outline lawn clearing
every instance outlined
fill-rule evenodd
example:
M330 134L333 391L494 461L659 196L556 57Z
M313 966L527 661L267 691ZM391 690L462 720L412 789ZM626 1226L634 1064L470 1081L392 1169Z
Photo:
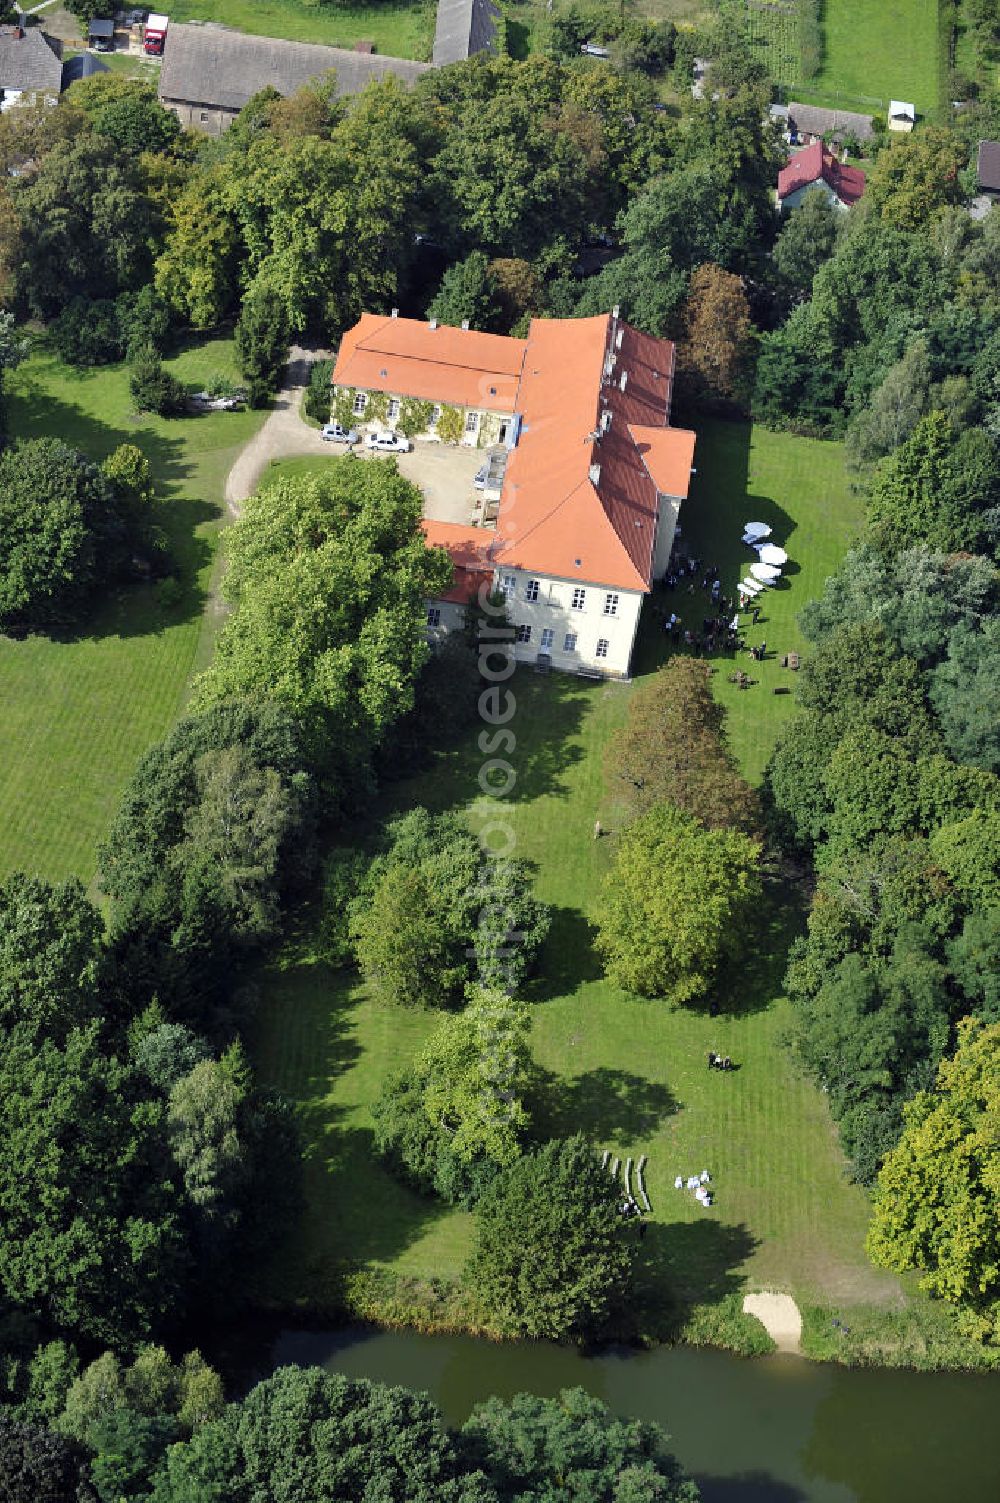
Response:
M431 57L436 13L434 0L419 0L411 4L357 5L323 5L311 0L175 0L170 9L170 19L175 22L209 21L251 33L297 41L351 48L360 40L370 40L379 54L426 61Z
M927 115L938 107L938 0L826 0L822 8L823 55L820 70L805 91L797 90L795 97L810 102L866 110L887 109L890 98L913 102L919 115Z
M170 420L132 414L125 366L76 372L48 354L37 353L8 378L8 430L15 437L57 436L99 461L122 442L135 442L151 460L160 504L160 520L181 567L179 600L164 607L155 586L140 584L117 590L83 624L78 635L60 641L37 635L20 642L0 637L0 696L5 710L0 726L0 870L23 869L53 879L76 875L89 882L95 869L96 847L111 817L122 788L143 752L164 734L181 712L193 672L208 662L219 612L208 605L224 479L237 453L263 419L263 413L224 413ZM216 371L235 377L230 340L212 339L194 345L167 363L182 380L199 387Z
M897 1302L897 1281L870 1268L862 1247L868 1212L865 1194L845 1181L836 1136L821 1093L797 1073L781 1042L790 1011L779 990L787 944L802 918L793 894L778 892L760 917L760 949L733 984L730 1014L716 1018L626 996L602 978L589 925L615 839L594 840L594 820L614 831L615 807L604 786L604 747L626 712L630 685L590 683L559 674L541 678L522 668L515 679L518 783L510 809L519 853L536 864L538 893L555 907L553 929L530 997L534 1005L534 1050L545 1081L532 1109L542 1129L584 1132L622 1158L646 1153L653 1220L643 1247L643 1277L653 1317L670 1290L693 1302L714 1302L750 1280L814 1302ZM406 1064L435 1019L376 1004L361 983L316 964L306 948L265 973L253 1049L261 1076L299 1104L308 1143L307 1210L301 1238L273 1271L269 1297L281 1304L323 1303L339 1262L350 1260L427 1280L455 1278L471 1246L472 1218L439 1208L402 1190L373 1159L369 1105L386 1073ZM699 443L697 491L684 516L693 548L722 565L726 590L736 583L742 521L769 520L801 567L769 602L766 629L798 645L793 616L838 560L858 522L858 507L843 481L840 448L721 423L704 427ZM386 790L381 813L413 807L468 808L476 796L480 756L471 738L431 759L426 772ZM791 704L760 686L732 699L731 739L748 772L757 778ZM718 1204L708 1215L672 1181L707 1167L714 1176ZM649 627L640 660L648 667L663 655L666 638ZM731 1056L742 1068L726 1076L706 1069L710 1048ZM777 682L782 671L769 661L762 669Z

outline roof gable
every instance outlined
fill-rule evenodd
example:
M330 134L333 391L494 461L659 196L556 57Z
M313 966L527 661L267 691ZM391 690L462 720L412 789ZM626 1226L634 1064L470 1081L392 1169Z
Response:
M58 39L50 36L37 27L20 28L10 27L0 30L0 89L27 92L37 91L57 95L61 92L62 76L62 44Z
M463 60L476 53L491 50L495 41L499 9L493 0L439 0L436 16L436 27L432 58L435 67Z
M482 410L514 412L526 341L414 320L366 314L342 338L332 378L334 385L380 391Z

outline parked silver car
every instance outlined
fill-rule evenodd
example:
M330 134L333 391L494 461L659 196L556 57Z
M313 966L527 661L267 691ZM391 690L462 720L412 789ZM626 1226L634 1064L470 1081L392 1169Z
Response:
M322 439L329 442L343 443L353 445L359 441L359 433L353 429L344 429L342 425L337 422L330 422L323 427L321 431Z

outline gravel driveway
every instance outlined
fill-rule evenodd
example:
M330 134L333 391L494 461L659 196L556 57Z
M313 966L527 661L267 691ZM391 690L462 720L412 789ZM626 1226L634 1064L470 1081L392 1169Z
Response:
M275 398L272 409L262 427L240 454L227 477L224 499L232 515L238 516L242 502L253 493L262 475L273 460L300 455L317 455L328 451L329 446L321 439L318 429L309 426L299 414L303 391L308 381L310 365L313 361L333 357L330 351L292 346L284 385Z

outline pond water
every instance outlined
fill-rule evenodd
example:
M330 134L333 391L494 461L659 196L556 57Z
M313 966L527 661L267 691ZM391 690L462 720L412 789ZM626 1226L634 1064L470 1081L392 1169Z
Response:
M643 1353L622 1349L588 1357L548 1344L497 1345L468 1337L386 1333L351 1327L326 1331L280 1331L269 1351L268 1368L295 1363L428 1391L451 1424L461 1423L475 1404L493 1393L505 1397L524 1390L548 1396L567 1386L582 1386L622 1415L656 1421L671 1434L673 1449L701 1486L706 1503L990 1503L1000 1496L1000 1377L846 1369L785 1356L747 1361L714 1351L671 1347Z

